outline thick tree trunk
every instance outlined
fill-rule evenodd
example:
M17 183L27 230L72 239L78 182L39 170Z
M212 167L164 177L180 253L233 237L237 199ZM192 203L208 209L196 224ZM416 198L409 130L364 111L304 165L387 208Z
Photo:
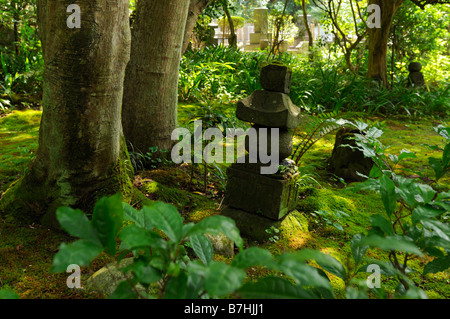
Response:
M381 28L371 28L368 30L369 40L369 56L367 78L374 79L380 82L384 87L388 87L387 57L389 34L394 15L399 7L405 0L370 0L368 4L375 4L381 7Z
M171 134L176 127L177 122L178 82L178 77L182 46L189 4L189 0L169 0L165 1L138 1L136 16L132 29L132 39L131 58L126 70L122 116L122 120L125 137L132 145L135 150L144 152L148 151L149 147L156 146L160 149L170 149L172 145Z
M199 16L202 12L213 0L191 0L189 6L184 35L182 49L182 54L187 50L194 28L197 22Z
M59 0L38 0L38 16L44 60L43 107L39 138L39 146L35 157L23 178L6 191L0 203L0 211L13 214L24 221L39 221L45 224L55 225L55 208L65 205L89 210L100 196L121 192L124 182L130 182L126 172L127 167L122 156L127 154L123 137L120 115L122 99L124 74L130 51L130 36L128 14L128 1L120 0L113 2L106 0L81 0L77 2L81 9L81 28L70 29L67 25L67 1Z

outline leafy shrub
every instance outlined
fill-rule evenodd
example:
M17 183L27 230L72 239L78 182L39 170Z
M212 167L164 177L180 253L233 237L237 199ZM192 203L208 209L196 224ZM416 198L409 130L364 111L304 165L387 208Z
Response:
M431 185L422 183L415 179L401 176L396 171L402 161L408 158L415 158L415 154L404 149L399 155L385 154L385 148L378 139L382 135L382 131L375 127L368 128L367 124L357 122L354 126L364 134L355 134L355 139L358 149L363 152L365 156L372 158L375 164L367 180L354 188L379 191L386 213L371 216L372 229L366 235L360 234L360 241L357 246L367 248L379 248L389 253L389 263L374 261L384 269L389 269L387 272L398 277L400 283L396 290L399 295L409 294L413 290L418 291L416 286L407 275L414 270L409 268L408 263L413 258L427 255L434 258L425 265L422 275L444 271L450 267L450 227L447 221L439 219L450 210L450 193L439 190L438 180L449 170L450 156L450 129L442 126L437 127L436 131L447 139L447 143L444 149L441 159L429 158L429 162L435 173L435 178Z

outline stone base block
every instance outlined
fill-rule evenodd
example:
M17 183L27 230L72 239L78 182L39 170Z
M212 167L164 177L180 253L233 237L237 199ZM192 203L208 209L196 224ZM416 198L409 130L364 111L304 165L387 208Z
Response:
M225 195L224 204L231 208L238 209L274 220L281 220L286 214L294 209L296 205L298 196L298 189L293 178L283 179L275 178L270 175L261 175L254 170L242 169L242 164L233 164L227 170L228 180ZM247 166L252 164L244 164Z
M249 213L245 211L228 207L226 207L222 210L221 215L228 217L234 220L238 229L239 229L241 236L254 241L261 242L267 241L270 238L271 234L266 231L272 227L279 228L282 222L283 221L275 221L256 214Z

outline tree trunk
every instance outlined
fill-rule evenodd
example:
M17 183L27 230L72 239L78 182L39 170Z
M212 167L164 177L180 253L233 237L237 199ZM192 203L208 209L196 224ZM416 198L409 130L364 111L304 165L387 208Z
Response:
M132 37L131 58L126 70L122 116L122 120L125 136L136 151L147 152L150 147L156 146L160 149L170 150L172 146L171 133L177 127L178 78L183 38L185 30L189 1L185 0L168 0L166 1L139 1L137 5L136 16L132 29Z
M197 22L199 16L202 12L213 0L191 0L189 6L184 35L182 49L182 55L187 50L194 28Z
M393 18L398 9L404 0L370 0L368 4L375 4L380 6L381 10L381 28L368 28L369 42L369 56L367 78L374 79L380 82L384 87L388 87L387 56L389 33Z
M235 32L235 29L234 22L230 13L227 0L225 0L222 5L225 15L227 18L230 31L230 34L229 41L228 45L233 48L237 48L237 36Z
M43 110L39 135L39 146L35 157L22 178L6 191L0 203L0 211L10 214L25 222L40 222L47 225L57 226L54 211L61 206L70 206L80 208L84 210L91 209L99 197L116 193L121 191L125 183L131 184L126 171L128 167L124 164L127 155L123 136L120 115L125 67L129 59L130 37L128 14L128 1L89 0L77 1L81 11L81 28L70 29L66 24L67 14L67 1L57 0L37 0L38 18L44 61L43 98L42 102Z
M302 0L302 6L303 20L308 36L308 42L309 58L311 62L313 59L313 54L312 50L313 46L313 38L312 33L309 27L307 16L307 13L306 0Z

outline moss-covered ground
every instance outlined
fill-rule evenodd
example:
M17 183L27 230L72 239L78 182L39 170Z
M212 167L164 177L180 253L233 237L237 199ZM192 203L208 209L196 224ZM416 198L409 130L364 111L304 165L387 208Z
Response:
M378 194L370 192L357 192L325 169L333 148L334 136L330 133L314 145L302 158L301 165L305 186L301 193L296 212L292 217L292 223L299 222L303 227L290 227L290 223L285 223L281 232L286 235L261 243L246 241L246 246L257 245L268 249L274 254L305 248L317 249L331 254L346 264L350 253L350 241L355 234L365 232L370 225L369 216L382 213L384 209ZM99 296L82 290L66 288L67 274L53 274L49 272L53 257L60 243L70 241L69 237L63 233L36 225L19 225L9 218L0 219L0 288L10 287L22 298L95 298ZM173 166L135 172L134 184L149 200L160 200L174 204L187 221L196 222L210 215L217 214L222 202L225 182L224 169L208 167L206 184L204 177L204 167L200 165L193 168L189 165ZM22 175L37 149L40 111L28 110L13 112L0 118L0 196L13 181ZM423 144L442 145L444 139L433 131L433 127L439 124L450 125L439 120L423 118L417 119L399 117L387 119L373 117L369 120L382 122L384 134L380 140L386 145L390 145L389 153L397 154L404 148L416 153L417 158L406 160L404 167L410 169L403 174L433 176L427 164L427 157L440 155ZM416 283L427 292L429 298L450 298L450 274L448 271L422 277L419 272L411 276ZM190 114L196 114L198 107L194 105L180 105L180 125L187 126ZM94 261L91 267L82 269L84 279L110 260L103 256ZM342 296L343 281L331 275L337 296ZM259 267L249 271L250 279L264 276L267 272ZM383 277L382 284L393 291L397 283L393 278ZM386 254L377 250L370 250L369 257L386 260ZM413 259L410 267L421 270L424 264L424 259ZM328 219L314 215L316 211L327 211L333 213ZM450 179L447 175L440 183L447 188L450 184ZM332 226L332 222L337 222L339 227ZM223 255L216 258L227 260ZM336 212L344 213L338 218Z

